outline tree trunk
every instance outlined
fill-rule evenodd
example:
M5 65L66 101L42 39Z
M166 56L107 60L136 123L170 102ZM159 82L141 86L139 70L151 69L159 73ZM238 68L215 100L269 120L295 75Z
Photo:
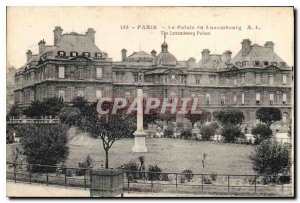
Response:
M107 170L109 166L108 163L109 159L108 158L108 150L105 150L105 158L106 156L105 163L105 167Z

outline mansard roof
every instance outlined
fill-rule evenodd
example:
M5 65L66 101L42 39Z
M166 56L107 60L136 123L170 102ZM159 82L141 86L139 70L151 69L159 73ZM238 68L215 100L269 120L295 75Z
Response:
M250 46L250 52L247 54L243 56L242 51L242 49L237 53L235 57L232 58L231 62L235 64L236 62L240 62L247 61L251 64L256 61L260 61L260 62L264 61L280 63L280 62L284 62L273 50L268 47L261 46L256 44L254 44Z
M59 51L64 51L67 53L74 52L78 52L76 53L81 54L84 52L88 52L92 54L97 53L101 53L100 49L96 46L94 42L86 35L83 35L72 32L72 33L67 34L63 34L57 45L54 50L54 54L55 54Z

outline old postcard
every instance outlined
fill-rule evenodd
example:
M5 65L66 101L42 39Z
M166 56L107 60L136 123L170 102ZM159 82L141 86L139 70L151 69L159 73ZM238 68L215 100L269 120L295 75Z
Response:
M294 7L7 7L7 69L6 146L6 184L8 197L219 197L282 197L287 198L294 197L294 150Z

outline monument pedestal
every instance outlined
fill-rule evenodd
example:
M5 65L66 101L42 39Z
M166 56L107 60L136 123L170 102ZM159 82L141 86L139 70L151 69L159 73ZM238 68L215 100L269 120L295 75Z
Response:
M146 136L146 133L143 131L136 131L134 134L135 138L134 139L134 145L132 149L132 152L147 152L148 150L146 146L145 140Z

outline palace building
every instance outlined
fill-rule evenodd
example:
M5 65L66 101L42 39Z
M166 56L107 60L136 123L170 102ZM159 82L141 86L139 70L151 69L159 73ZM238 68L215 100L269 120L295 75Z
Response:
M107 53L97 47L95 43L95 29L89 28L85 34L72 33L63 33L63 29L57 25L54 30L54 44L49 46L43 39L39 43L39 53L34 55L29 49L26 53L28 62L15 73L15 103L21 106L25 106L36 100L40 100L47 97L59 97L65 102L70 102L74 97L81 96L86 98L89 102L93 102L102 97L124 97L128 99L135 99L139 70L141 74L145 97L169 97L185 97L198 98L202 108L211 113L216 110L223 109L227 107L235 107L241 109L245 116L245 127L250 130L256 122L255 114L257 109L264 107L276 107L282 110L283 119L272 127L280 131L287 131L292 122L293 106L293 67L288 66L275 52L274 43L268 40L263 46L253 43L247 38L242 41L240 51L232 58L232 51L226 50L222 55L210 54L209 49L203 49L201 53L201 61L196 61L194 57L184 61L179 61L172 53L166 41L162 43L159 53L153 50L149 53L142 51L135 52L129 55L126 49L121 50L122 61L113 62ZM207 121L211 121L214 117L210 116Z

